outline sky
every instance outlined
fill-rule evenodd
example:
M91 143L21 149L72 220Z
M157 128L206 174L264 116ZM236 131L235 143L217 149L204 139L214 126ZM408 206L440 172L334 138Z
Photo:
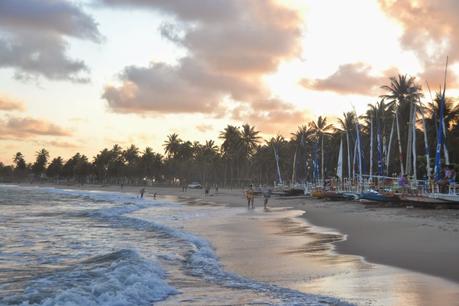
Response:
M245 123L255 126L266 139L278 133L287 137L300 126L323 115L332 123L345 112L354 110L360 114L383 93L379 86L388 84L389 77L404 74L415 76L418 83L425 88L426 80L434 91L442 84L445 61L449 56L448 95L458 96L459 50L459 2L454 0L119 0L85 0L81 1L49 0L0 0L0 161L9 165L15 152L23 152L27 161L33 161L38 150L44 147L55 157L69 158L78 151L91 158L101 150L117 144L126 147L133 143L142 150L148 145L161 154L167 134L178 133L181 139L193 141L218 140L219 133L228 124L239 126Z

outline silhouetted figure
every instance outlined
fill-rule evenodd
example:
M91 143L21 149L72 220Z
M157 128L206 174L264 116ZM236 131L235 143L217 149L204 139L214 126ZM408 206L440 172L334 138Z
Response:
M140 197L142 200L145 192L145 188L141 188L140 193Z

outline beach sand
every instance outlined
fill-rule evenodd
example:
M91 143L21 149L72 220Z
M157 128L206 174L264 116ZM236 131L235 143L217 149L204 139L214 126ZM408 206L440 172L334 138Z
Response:
M459 210L430 210L399 208L385 208L349 202L331 202L302 198L271 198L269 202L270 211L263 211L263 200L260 196L255 199L256 210L249 212L242 190L221 190L216 194L213 189L209 195L205 196L203 190L189 190L183 193L180 188L147 187L146 196L151 197L156 192L158 199L178 201L190 206L231 207L231 213L217 219L184 224L185 229L195 232L211 241L221 261L227 270L252 278L311 293L335 296L359 305L459 305L459 267L457 263L459 252ZM137 193L141 187L97 186L83 186L82 189L94 189ZM172 300L164 304L179 302ZM68 186L74 190L77 186Z

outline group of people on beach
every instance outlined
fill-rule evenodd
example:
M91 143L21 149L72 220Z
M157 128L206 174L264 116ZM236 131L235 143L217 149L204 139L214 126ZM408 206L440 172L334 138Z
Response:
M253 186L253 184L250 184L248 188L245 190L245 194L248 204L248 209L255 209L254 201L256 192ZM271 197L272 190L269 188L263 188L261 191L264 201L264 209L267 210L268 208L267 206L269 198Z
M451 185L456 183L456 172L453 165L447 165L442 167L441 175L441 179L436 182L439 186L439 190L442 194L448 192L448 189Z
M456 173L455 169L453 165L442 165L440 173L440 179L432 179L431 182L435 182L439 187L439 192L442 193L446 193L448 192L448 188L456 183ZM408 175L404 174L399 177L398 181L398 185L402 190L404 189L408 189L410 184L408 177Z
M143 199L145 192L145 188L141 188L139 192L139 198L142 199ZM155 191L153 194L153 199L156 199L157 194Z

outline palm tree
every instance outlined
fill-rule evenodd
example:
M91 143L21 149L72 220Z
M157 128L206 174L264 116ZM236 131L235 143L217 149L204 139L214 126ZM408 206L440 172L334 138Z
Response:
M321 142L321 176L323 180L324 178L324 136L328 134L332 131L333 127L333 125L331 124L327 124L327 118L325 117L319 116L317 120L317 122L311 121L310 124L310 128L313 130L317 137Z
M15 168L19 170L25 170L27 166L25 161L24 156L21 152L17 152L13 158L13 160L16 165L16 167Z
M282 153L282 148L286 146L288 143L283 136L279 135L276 135L278 136L272 138L268 141L266 141L267 145L274 151L275 163L278 176L277 178L278 182L282 184L283 182L282 177L282 173L281 169L284 168L284 169L289 167L281 167L282 164L287 164L284 162L284 158L281 157Z
M445 132L451 131L452 126L458 122L459 118L459 104L455 103L458 102L450 98L446 98L445 101L444 114ZM440 119L438 118L440 110L440 102L442 98L442 93L437 92L434 100L428 103L427 107L427 111L430 117L430 121L434 122L437 128Z
M140 173L143 177L147 177L155 179L155 180L159 178L162 165L162 156L159 154L154 152L152 148L146 147L139 161L139 165Z
M313 134L313 132L307 125L298 126L297 131L291 133L292 137L290 141L294 146L294 153L292 177L292 184L297 178L295 177L300 177L305 180L307 175L306 154L306 144L310 139ZM300 166L299 173L303 173L305 177L298 176L296 170L298 162Z
M63 164L63 160L60 156L58 157L53 159L49 165L46 171L46 175L49 177L53 178L56 177L60 177L62 173Z
M409 77L406 75L399 75L396 77L390 77L390 85L381 86L382 89L388 91L388 94L380 96L380 97L389 101L389 105L395 109L396 122L397 126L397 135L400 157L401 174L404 174L403 165L403 158L402 141L406 141L407 145L406 165L408 171L411 166L411 144L412 146L411 136L413 138L411 126L408 126L407 130L404 125L401 130L400 127L399 117L404 124L412 124L412 115L413 113L412 108L422 95L420 86L415 83L415 77Z
M351 163L350 142L350 135L354 129L355 127L355 120L356 120L354 112L346 112L348 113L343 113L343 118L339 118L338 120L339 128L340 131L345 132L346 136L347 149L348 171L348 177L350 180L351 176Z
M255 130L255 127L249 125L249 124L246 124L242 125L242 130L240 133L240 140L246 155L246 159L252 156L261 138L262 137L258 136L259 132Z
M241 142L241 134L239 130L236 126L231 125L227 125L227 127L220 133L219 138L224 140L221 147L222 156L226 162L225 165L225 182L226 180L226 168L229 168L229 174L231 185L232 186L234 178L234 172L235 168L239 172L238 166L239 164L238 158L240 157L241 149L240 150Z
M180 143L182 143L182 141L176 133L174 133L167 136L167 140L165 141L163 145L165 148L165 152L169 158L174 158L178 152Z
M126 168L127 172L127 176L131 178L131 179L136 175L138 163L140 158L139 155L139 148L132 144L132 145L122 152L122 154L124 159L127 163Z
M108 174L108 170L111 159L111 152L106 148L105 147L102 151L93 158L93 164L96 172L96 176L97 176L99 180L102 179L106 179Z
M49 157L49 152L45 149L44 148L36 152L36 160L32 167L32 170L36 176L40 176L44 171Z
M115 178L117 179L117 183L119 183L120 176L123 174L125 166L125 161L122 148L117 144L115 144L109 152L109 157L108 170L108 174L111 178Z

